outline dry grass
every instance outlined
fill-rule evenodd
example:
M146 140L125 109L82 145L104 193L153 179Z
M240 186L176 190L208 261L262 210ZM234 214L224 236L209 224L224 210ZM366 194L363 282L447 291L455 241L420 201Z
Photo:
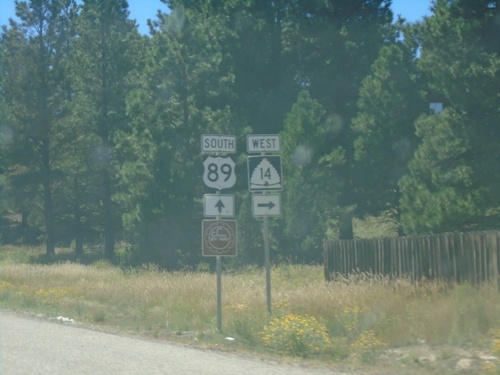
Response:
M149 266L139 270L125 271L103 262L88 266L71 263L47 265L23 263L14 259L25 259L20 255L6 257L4 252L0 266L0 307L41 313L51 316L63 315L84 323L99 324L156 336L179 335L192 341L224 343L224 336L236 337L237 342L231 344L254 350L265 350L259 334L267 323L264 270L252 268L223 273L223 335L216 334L216 288L215 275L210 273L166 273ZM353 348L374 348L379 341L390 348L425 342L432 345L474 346L486 349L490 332L498 332L500 325L500 294L491 284L476 288L466 285L456 285L452 287L440 282L423 282L416 284L404 279L395 280L367 275L339 279L328 283L324 282L322 268L317 266L282 265L272 269L273 317L283 317L289 314L314 317L323 322L334 345L332 350L324 358L338 358L351 355Z

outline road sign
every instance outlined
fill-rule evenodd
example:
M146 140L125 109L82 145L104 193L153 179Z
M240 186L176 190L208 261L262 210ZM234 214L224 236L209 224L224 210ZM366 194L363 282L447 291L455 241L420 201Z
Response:
M279 135L247 135L247 152L252 153L277 152L280 150L280 139Z
M203 153L214 153L218 152L231 153L236 153L236 136L232 135L222 135L210 134L206 134L201 136L201 149Z
M282 179L281 156L270 156L250 156L247 158L249 191L278 191L282 190Z
M214 157L208 156L203 163L204 165L204 172L203 179L206 186L212 188L219 190L230 188L234 185L236 181L235 168L235 164L233 160L229 157Z
M268 194L262 195L252 194L252 210L253 216L281 216L281 199L280 194Z
M236 256L237 250L237 239L236 235L237 231L237 224L236 220L213 220L207 219L202 221L202 256Z
M204 194L204 217L234 217L235 215L234 207L235 195L210 194Z

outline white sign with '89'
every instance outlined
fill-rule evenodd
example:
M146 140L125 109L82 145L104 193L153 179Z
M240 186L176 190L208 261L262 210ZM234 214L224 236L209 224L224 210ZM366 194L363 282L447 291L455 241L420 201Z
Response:
M212 188L219 190L226 189L233 187L236 181L235 168L235 162L229 157L210 157L205 158L204 163L204 171L203 180L206 186Z

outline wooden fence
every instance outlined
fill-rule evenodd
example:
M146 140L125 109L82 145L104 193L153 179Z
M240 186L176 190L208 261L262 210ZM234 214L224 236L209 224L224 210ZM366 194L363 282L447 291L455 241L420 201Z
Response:
M324 270L326 280L330 280L332 275L337 274L345 275L362 272L385 275L410 277L415 280L421 278L446 280L459 283L467 281L474 285L484 281L498 281L500 242L500 231L484 231L485 232L449 233L424 236L345 240L327 240L324 244Z

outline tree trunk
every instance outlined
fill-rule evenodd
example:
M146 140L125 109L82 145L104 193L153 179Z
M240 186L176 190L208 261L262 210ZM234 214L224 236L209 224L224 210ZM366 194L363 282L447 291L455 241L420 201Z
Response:
M112 194L111 177L108 169L104 169L103 174L103 190L104 195L103 199L104 219L105 253L105 257L109 260L113 260L115 253L114 245L115 247L115 231L113 214L112 199L111 200Z
M354 238L353 227L353 215L351 212L347 212L340 218L339 229L339 239L352 239Z
M32 237L29 232L29 222L28 224L29 211L25 209L22 209L21 214L21 234L23 243L27 244L32 242L33 241Z
M48 161L48 149L44 154L44 165L45 169L43 175L43 203L44 209L45 229L47 237L47 255L51 256L55 255L56 251L54 228L54 216L52 210L52 181L51 174L50 165Z
M81 214L79 194L78 195L79 187L79 182L78 175L75 175L74 180L74 188L73 188L75 196L74 207L74 222L75 228L74 226L75 244L75 252L78 257L83 256L83 234L81 220Z
M50 183L50 179L46 179L49 181L44 182L44 209L46 232L47 239L46 240L46 253L49 257L55 255L55 240L53 220L52 207L52 197Z

